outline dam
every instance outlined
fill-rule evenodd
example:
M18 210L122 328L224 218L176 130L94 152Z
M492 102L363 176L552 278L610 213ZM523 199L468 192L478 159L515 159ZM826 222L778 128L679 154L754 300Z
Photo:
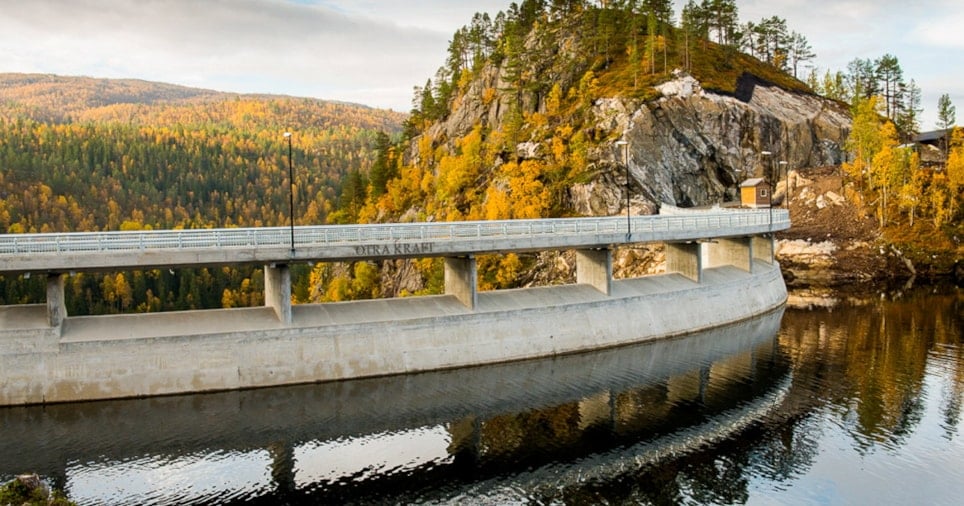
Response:
M34 404L226 390L382 376L514 361L600 349L695 332L747 319L783 306L787 291L773 253L772 232L790 227L785 209L688 211L652 216L346 226L6 235L0 241L0 275L46 275L47 303L0 306L0 405ZM64 309L64 278L74 272L255 264L265 266L265 307L72 317ZM445 258L445 295L319 304L291 304L289 265L296 263L422 257ZM476 290L475 254L576 250L577 284L484 292ZM619 245L664 242L667 273L639 278L613 280L611 251Z

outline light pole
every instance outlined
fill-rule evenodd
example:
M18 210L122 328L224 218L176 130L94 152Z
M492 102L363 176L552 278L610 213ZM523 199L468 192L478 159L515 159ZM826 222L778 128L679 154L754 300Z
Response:
M628 142L623 139L616 142L616 146L622 147L623 153L623 159L625 171L626 181L627 228L627 243L631 236L631 226L630 203L630 172L628 162Z
M780 172L784 173L786 177L786 208L789 214L791 193L790 186L790 181L788 171L788 162L784 160L780 160L778 163L780 167Z
M761 151L761 155L766 161L765 171L768 172L767 177L769 188L768 206L769 212L768 228L772 233L772 224L773 194L774 190L773 177L773 169L770 157L772 152L765 150Z
M288 147L288 168L289 175L288 179L289 191L289 216L290 238L290 250L293 255L295 251L294 242L293 209L293 172L292 149L292 136L291 132L284 132L283 137L287 139Z

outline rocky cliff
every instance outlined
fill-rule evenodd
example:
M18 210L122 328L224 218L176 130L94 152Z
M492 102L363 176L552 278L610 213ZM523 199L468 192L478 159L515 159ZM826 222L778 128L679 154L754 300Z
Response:
M658 86L659 98L652 100L601 97L594 100L583 126L598 141L588 151L586 171L591 178L568 188L568 207L575 215L605 215L625 212L625 161L631 177L631 201L634 212L653 213L662 202L686 208L737 199L739 183L751 177L767 177L772 169L780 180L790 171L837 164L843 160L845 143L851 124L846 106L815 95L781 89L745 73L740 79L735 96L704 90L696 79L677 71L673 79ZM425 135L451 143L480 123L491 130L504 129L507 113L515 107L545 113L545 99L525 94L499 93L495 99L484 99L485 90L503 89L507 86L495 68L473 82L448 118L432 126ZM531 137L517 144L511 156L522 161L548 158L552 148L548 138L533 132ZM411 157L419 157L417 141L412 143ZM626 140L625 152L615 143ZM518 98L525 103L511 103Z
M760 83L746 74L742 79L749 83L739 86L746 91L742 96L726 96L702 90L694 78L684 76L660 86L661 98L632 108L618 100L601 100L594 109L601 127L609 126L628 142L628 162L634 185L638 185L640 196L650 203L664 202L683 207L696 206L736 198L738 184L747 178L768 175L772 169L778 178L785 175L787 167L799 168L838 164L841 160L850 125L848 113L837 104L815 96L789 92Z
M752 57L707 41L687 42L670 26L661 65L635 63L627 51L639 37L632 23L620 25L618 17L601 22L610 9L593 9L568 16L543 15L530 24L507 22L502 36L491 47L492 53L467 65L441 68L433 86L421 89L421 107L414 109L398 184L387 192L394 199L370 213L380 219L504 219L541 216L619 215L626 212L627 196L632 214L652 214L664 203L680 207L704 206L738 199L740 183L753 177L783 180L792 169L805 174L809 168L840 164L852 121L845 105L815 95L802 82ZM518 270L502 262L479 267L482 276L514 283L488 283L503 287L542 283L571 276L571 260L543 254ZM646 247L635 251L623 248L614 259L618 276L650 272L661 254ZM589 27L616 27L621 31L606 39ZM448 63L465 61L455 51ZM420 283L397 282L417 290ZM672 70L685 61L687 70ZM415 198L397 197L415 192Z

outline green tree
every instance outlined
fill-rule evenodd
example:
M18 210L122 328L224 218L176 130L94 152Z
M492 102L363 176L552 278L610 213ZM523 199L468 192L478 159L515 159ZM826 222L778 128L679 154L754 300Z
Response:
M878 94L879 88L873 61L869 59L863 59L857 58L848 63L847 70L847 82L851 99L866 99Z
M391 141L387 133L379 131L376 135L373 148L375 156L370 173L369 180L371 187L371 194L373 198L377 198L384 194L386 190L387 182L398 176L397 166L394 162L393 149Z
M739 34L738 25L739 18L737 5L735 0L703 0L700 7L700 11L706 16L708 28L711 32L715 33L717 41L720 45L733 45L737 43Z
M884 113L887 118L894 120L901 101L901 87L903 80L903 72L896 56L886 54L876 60L874 69L882 98Z
M944 154L946 159L949 154L950 140L950 130L956 123L956 108L952 103L948 94L945 93L940 96L938 102L937 128L945 132L943 147Z
M833 73L827 70L823 78L821 86L822 92L825 97L844 102L851 102L851 97L847 89L846 78L843 72L838 71Z
M920 114L922 113L921 98L921 90L913 79L908 84L904 85L900 93L903 99L897 103L898 110L895 115L895 123L904 141L908 142L920 131Z
M789 39L789 44L788 48L789 56L789 61L793 76L798 78L798 68L800 64L815 59L816 55L806 37L798 32L791 32Z

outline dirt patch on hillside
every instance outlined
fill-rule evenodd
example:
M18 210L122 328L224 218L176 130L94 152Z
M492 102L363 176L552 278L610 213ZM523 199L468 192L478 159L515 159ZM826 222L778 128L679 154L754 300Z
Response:
M810 244L831 243L835 246L829 256L829 266L823 267L826 262L819 262L804 255L778 258L788 273L788 283L798 285L817 284L841 284L859 280L869 280L886 278L895 276L893 262L881 252L878 244L879 234L876 221L864 207L852 201L854 197L845 189L838 167L821 167L790 172L790 198L784 198L780 204L790 209L792 228L776 235L779 241L805 241ZM786 194L786 186L782 186L776 197ZM821 265L820 269L811 269L815 265Z

